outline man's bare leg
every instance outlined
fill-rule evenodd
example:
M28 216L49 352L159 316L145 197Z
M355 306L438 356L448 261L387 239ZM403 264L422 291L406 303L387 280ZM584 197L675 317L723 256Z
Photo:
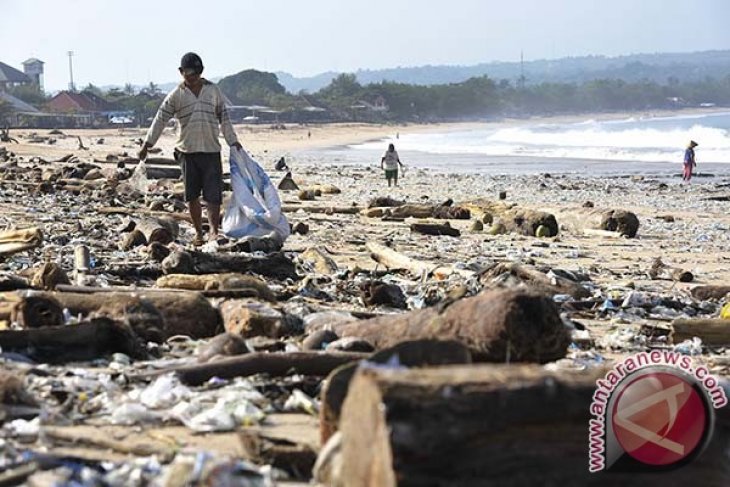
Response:
M216 205L208 203L207 208L208 219L210 226L210 230L209 239L214 240L218 238L220 217L220 205Z
M189 212L196 232L196 237L202 239L203 235L202 226L202 210L200 200L201 199L197 198L188 203Z

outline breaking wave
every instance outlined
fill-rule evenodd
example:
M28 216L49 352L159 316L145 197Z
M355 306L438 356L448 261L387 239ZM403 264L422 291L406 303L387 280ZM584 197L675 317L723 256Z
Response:
M351 146L356 149L384 149L384 142L394 142L399 151L416 151L437 154L477 154L489 156L513 156L546 158L654 162L682 162L683 152L689 140L695 140L700 144L697 153L697 162L730 163L730 114L713 114L645 119L630 118L618 121L599 121L591 120L569 124L546 124L449 132L433 134L402 134L398 140L379 141Z

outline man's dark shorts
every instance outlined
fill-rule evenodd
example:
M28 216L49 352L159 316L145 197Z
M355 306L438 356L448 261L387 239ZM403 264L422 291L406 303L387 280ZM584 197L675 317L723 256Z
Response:
M213 153L186 153L175 151L175 158L180 165L185 189L185 201L188 202L202 196L207 203L215 205L220 205L222 201L222 186L223 188L221 155L219 152Z

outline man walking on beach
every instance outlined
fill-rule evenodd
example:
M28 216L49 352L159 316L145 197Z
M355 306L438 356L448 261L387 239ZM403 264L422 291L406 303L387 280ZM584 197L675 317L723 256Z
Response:
M685 152L684 158L683 169L683 180L689 182L692 176L694 167L696 167L694 147L699 145L694 141L690 141L690 142Z
M221 130L227 145L242 149L229 118L221 91L215 84L201 77L204 67L201 59L197 54L190 52L182 56L179 71L184 81L168 94L160 107L148 132L139 155L140 160L146 159L149 148L154 146L168 121L173 117L179 122L179 137L175 147L175 159L180 163L185 189L185 197L196 234L193 244L197 246L203 245L201 194L206 203L209 226L209 240L215 240L218 236L223 183L222 178L221 147L218 138Z
M393 181L395 186L398 187L398 165L402 168L404 167L400 160L397 152L395 149L394 144L391 143L381 160L381 169L385 169L385 176L388 182L388 186L391 187L391 180Z

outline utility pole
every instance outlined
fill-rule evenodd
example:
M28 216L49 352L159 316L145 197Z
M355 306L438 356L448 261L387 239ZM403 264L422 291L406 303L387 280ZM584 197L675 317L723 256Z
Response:
M520 89L524 89L526 79L524 75L524 59L523 52L521 49L520 64L520 76L518 80L518 85Z
M72 57L74 56L74 52L72 51L68 51L67 53L69 60L69 68L70 78L69 89L71 92L75 92L75 87L73 79L73 72Z

